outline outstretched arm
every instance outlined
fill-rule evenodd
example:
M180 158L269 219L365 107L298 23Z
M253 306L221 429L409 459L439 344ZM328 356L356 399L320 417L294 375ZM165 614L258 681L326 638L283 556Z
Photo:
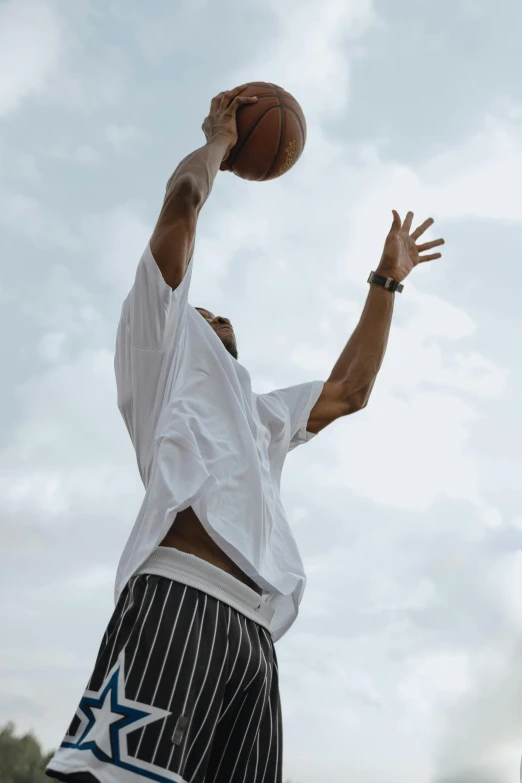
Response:
M385 355L390 329L394 303L395 293L376 285L371 285L360 321L342 352L325 384L323 392L311 412L307 429L312 432L318 432L338 417L358 411L366 406ZM421 256L422 252L443 244L445 240L439 239L419 245L415 242L434 222L431 217L409 235L414 213L408 212L403 224L397 212L393 210L393 224L386 239L382 256L376 271L379 275L392 278L400 282L420 263L442 257L440 253Z

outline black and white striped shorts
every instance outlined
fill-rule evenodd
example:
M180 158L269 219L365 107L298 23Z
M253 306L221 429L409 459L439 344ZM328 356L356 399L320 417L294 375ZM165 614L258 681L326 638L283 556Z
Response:
M263 626L226 603L201 590L159 575L140 573L132 578L120 597L101 644L94 670L65 738L47 768L48 776L69 783L226 783L282 783L282 729L276 653L270 633Z

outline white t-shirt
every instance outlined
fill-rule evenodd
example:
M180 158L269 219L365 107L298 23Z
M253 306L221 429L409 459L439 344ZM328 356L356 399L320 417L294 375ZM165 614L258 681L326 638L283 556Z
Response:
M115 359L118 405L135 448L140 474L146 489L144 500L122 555L117 572L115 594L116 602L128 581L164 538L178 513L191 505L209 536L240 568L268 594L267 601L274 611L270 630L275 641L280 638L295 620L306 582L303 565L280 499L280 474L288 451L314 437L306 428L309 415L325 384L317 380L261 394L252 391L249 372L230 355L211 326L187 300L193 265L191 261L181 284L174 291L165 283L148 244L138 265L135 282L123 304L117 336Z

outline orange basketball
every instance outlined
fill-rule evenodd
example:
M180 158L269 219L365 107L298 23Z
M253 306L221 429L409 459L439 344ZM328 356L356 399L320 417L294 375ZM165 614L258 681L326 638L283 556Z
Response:
M254 103L240 106L236 112L238 140L221 166L221 170L229 170L243 179L254 181L266 181L274 179L285 173L297 162L303 151L306 140L306 121L302 110L296 99L282 88L274 84L262 82L251 82L240 93L241 97L257 96L258 100Z

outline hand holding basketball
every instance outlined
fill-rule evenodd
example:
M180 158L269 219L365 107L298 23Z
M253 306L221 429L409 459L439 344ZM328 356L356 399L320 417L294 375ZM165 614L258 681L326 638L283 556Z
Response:
M276 84L259 81L241 85L233 90L221 93L212 100L210 114L205 120L202 127L208 140L217 134L232 141L220 165L220 171L230 171L240 178L252 181L263 182L278 178L291 169L299 159L305 146L307 129L303 110L294 96Z
M246 103L253 103L257 101L257 97L253 96L246 97L242 97L238 94L245 89L247 84L238 87L230 91L225 91L220 93L212 99L209 115L205 119L202 126L207 142L216 137L221 136L229 139L230 143L225 156L223 160L226 160L230 151L237 141L238 135L237 130L236 113L238 108Z

